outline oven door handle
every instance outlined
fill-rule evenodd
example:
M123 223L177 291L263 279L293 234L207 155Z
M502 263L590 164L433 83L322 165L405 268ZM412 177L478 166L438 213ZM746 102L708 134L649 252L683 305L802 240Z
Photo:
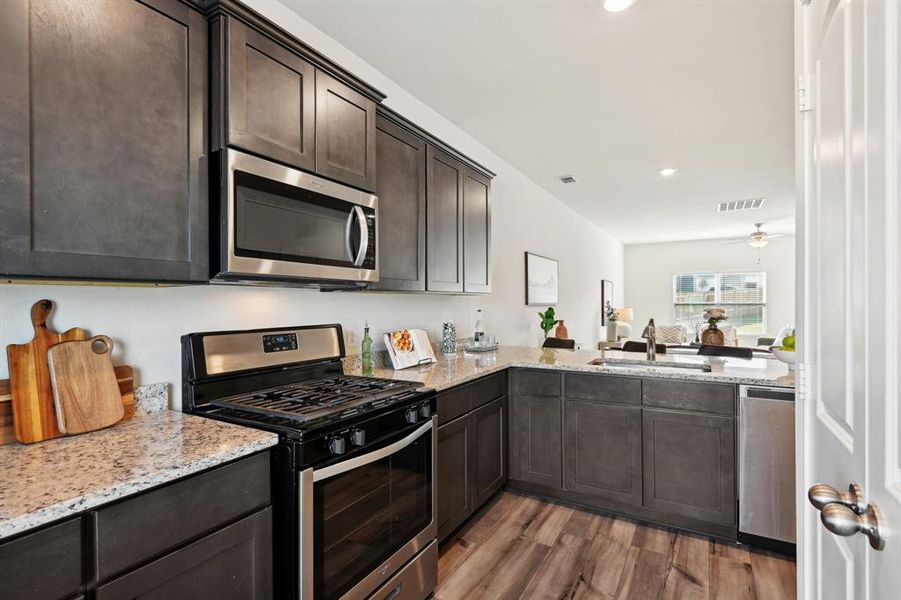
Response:
M369 244L369 231L365 213L361 207L357 205L349 212L345 226L345 247L347 258L351 262L354 267L360 267L365 260ZM352 247L352 227L354 219L357 221L360 240L360 246L355 256Z
M364 455L356 457L313 471L313 482L322 481L360 467L382 459L405 448L433 429L433 423L431 419L407 436L389 445Z

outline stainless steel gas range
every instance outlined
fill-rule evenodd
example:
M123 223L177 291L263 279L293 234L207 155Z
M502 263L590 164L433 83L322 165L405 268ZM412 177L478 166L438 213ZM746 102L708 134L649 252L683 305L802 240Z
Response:
M186 412L277 432L281 442L271 451L274 512L275 597L280 599L313 600L381 598L422 600L432 592L437 581L436 502L435 494L436 442L435 392L413 383L343 375L341 360L345 354L340 324L276 329L198 333L182 336L183 376L183 408Z

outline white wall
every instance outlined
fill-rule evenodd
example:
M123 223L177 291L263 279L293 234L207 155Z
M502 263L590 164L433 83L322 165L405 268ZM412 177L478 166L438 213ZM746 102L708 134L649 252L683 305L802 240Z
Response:
M0 344L27 342L31 337L29 306L39 298L51 298L57 305L51 324L57 331L80 325L95 334L109 334L116 342L115 362L135 365L139 384L168 381L177 397L180 385L180 337L183 333L230 328L248 328L338 322L347 329L350 351L357 352L362 321L368 318L375 334L399 327L424 327L437 342L443 319L455 318L461 336L470 330L476 308L484 308L487 327L505 344L538 344L541 338L535 307L524 306L524 251L528 250L560 260L560 301L556 312L566 320L572 338L591 347L600 337L599 312L601 279L614 280L617 297L622 298L623 246L614 238L586 221L470 136L413 97L374 68L274 0L253 0L246 3L389 95L386 104L498 173L492 185L493 255L493 293L483 297L373 293L324 293L304 289L212 286L168 287L84 286L0 284ZM0 360L0 378L8 377L6 360Z
M724 245L722 240L713 240L627 245L624 250L625 284L624 304L635 310L635 326L643 326L652 316L658 323L667 324L672 322L672 277L675 273L707 270L716 272L733 271L767 272L767 331L774 336L782 326L794 323L794 266L795 248L793 239L776 239L760 251L758 265L758 252L744 244Z

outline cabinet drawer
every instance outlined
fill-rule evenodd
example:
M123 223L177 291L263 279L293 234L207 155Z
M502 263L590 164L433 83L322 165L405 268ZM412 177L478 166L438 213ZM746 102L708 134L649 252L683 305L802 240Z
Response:
M534 370L520 370L516 372L517 382L516 389L519 392L531 395L554 396L559 396L561 391L561 373L552 371Z
M238 517L270 504L270 476L269 453L264 452L163 487L99 510L97 514L97 548L99 579L104 579L174 548L192 539L222 526Z
M472 408L474 409L506 395L507 391L507 385L506 372L482 378L471 384L471 396Z
M82 582L81 519L76 518L0 544L0 581L2 585L1 597L11 600L57 600L75 595Z
M572 374L568 372L565 376L565 396L572 399L591 400L623 404L641 404L641 383L640 379L634 379L603 375Z
M438 424L441 425L469 412L472 408L471 390L471 386L464 385L440 393L437 398Z
M730 415L735 415L735 389L733 385L685 382L681 381L644 379L642 383L642 404L649 406Z
M272 598L272 522L271 509L267 508L106 584L97 589L96 600L134 600L170 598L215 598L219 600L268 600Z

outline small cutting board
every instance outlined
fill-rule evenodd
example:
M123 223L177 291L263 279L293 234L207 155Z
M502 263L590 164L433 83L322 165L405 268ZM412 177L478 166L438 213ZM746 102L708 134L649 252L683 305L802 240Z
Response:
M47 320L53 309L53 303L49 300L43 299L35 303L31 309L31 319L34 330L33 340L26 344L12 344L7 346L7 354L9 362L10 384L15 435L18 441L24 443L32 443L54 438L63 435L58 429L48 365L47 352L50 347L63 341L87 339L88 335L84 329L74 328L60 334L47 327Z
M59 431L67 435L72 435L96 430L111 426L121 420L125 413L115 371L111 361L112 341L108 336L96 336L88 340L63 342L48 349L48 358Z

